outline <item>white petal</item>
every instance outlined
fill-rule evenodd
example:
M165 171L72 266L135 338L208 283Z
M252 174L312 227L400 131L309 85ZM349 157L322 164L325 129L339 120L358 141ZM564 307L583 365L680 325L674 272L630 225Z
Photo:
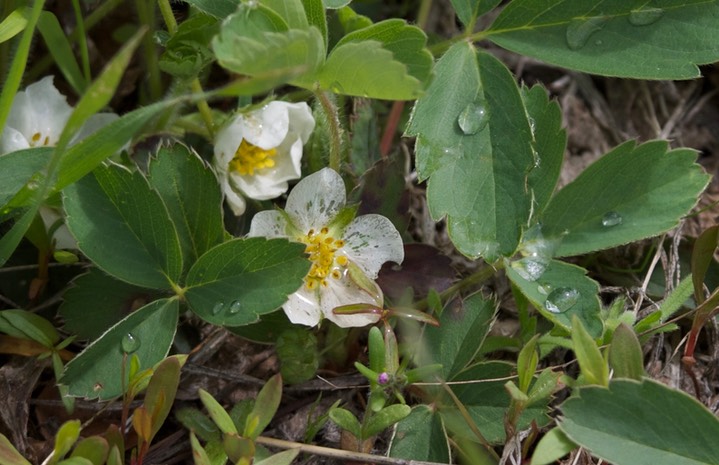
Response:
M289 102L273 101L268 104L260 110L250 113L246 118L247 124L252 130L247 132L245 139L254 145L266 150L279 146L287 136L290 124L290 117L288 111Z
M246 209L246 203L244 199L232 184L231 180L226 180L221 183L223 193L228 204L235 215L238 216L242 215Z
M344 183L340 175L330 168L325 168L308 176L300 181L289 194L285 209L297 227L304 231L314 228L318 229L328 224L332 219L346 203L346 195Z
M375 306L380 306L383 304L377 302L367 293L357 286L350 279L328 279L328 286L320 288L320 307L325 317L341 327L354 327L365 326L374 323L379 320L379 315L373 314L337 315L333 313L333 309L339 306L362 303L366 303Z
M376 278L381 267L385 262L390 261L400 264L404 257L403 242L399 233L390 220L383 216L374 214L370 214L357 217L346 228L343 233L344 247L339 250L357 265L371 278Z
M301 324L309 326L314 326L318 324L320 320L320 313L319 306L315 292L307 290L303 285L300 289L289 297L287 302L283 305L283 309L291 322L297 324Z
M300 103L287 104L287 108L289 115L289 131L291 134L299 137L303 145L307 142L315 126L315 121L308 105L304 102L298 102Z
M256 213L252 220L248 237L254 237L281 238L288 237L287 230L287 222L285 216L278 211L274 210L266 210Z
M288 185L287 181L301 178L301 167L302 147L301 142L298 138L296 142L287 149L281 146L277 149L278 153L275 157L275 167L268 169L263 169L256 171L254 175L238 175L236 179L237 185L247 197L261 200L265 200L275 198L281 195L287 191Z
M68 249L77 250L78 246L76 240L70 233L67 227L63 222L63 216L55 209L44 206L40 206L39 213L47 231L55 227L52 238L55 243L55 248L66 250ZM56 225L59 221L60 225Z
M26 101L22 103L22 108L17 108L18 112L22 113L22 116L18 115L19 119L24 121L24 127L18 127L11 123L11 118L8 119L8 125L15 127L25 134L29 139L34 134L38 132L49 139L49 145L55 145L72 111L72 107L68 104L66 98L53 86L53 76L47 76L39 81L28 86L25 91ZM16 109L14 103L11 112Z
M246 122L242 115L238 115L227 125L218 131L215 141L213 164L220 170L226 172L230 162L234 158L235 154L248 130Z
M0 137L0 155L20 150L26 149L30 147L28 140L21 132L14 128L6 126L3 131Z

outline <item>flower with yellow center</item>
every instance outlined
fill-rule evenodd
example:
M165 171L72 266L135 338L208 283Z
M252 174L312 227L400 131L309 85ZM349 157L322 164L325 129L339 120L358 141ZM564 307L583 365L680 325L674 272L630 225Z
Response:
M316 124L306 103L291 103L279 101L273 101L260 109L249 113L237 115L222 129L218 132L215 143L213 163L226 199L233 212L237 215L244 213L246 206L245 198L264 200L275 198L287 191L289 180L301 178L300 166L303 148Z
M291 322L312 326L317 325L322 318L326 318L343 327L362 326L376 322L379 316L375 314L334 315L333 309L339 306L364 303L376 306L383 306L381 293L374 282L382 265L388 261L401 263L404 257L403 244L399 233L388 219L380 215L373 214L354 217L354 209L346 206L346 194L343 179L333 170L325 168L301 180L289 194L284 212L275 210L258 212L252 220L249 236L282 237L305 244L311 266L302 286L289 297L283 308Z
M63 95L53 86L53 76L47 76L39 81L30 85L23 91L18 92L14 99L5 125L0 136L0 155L29 148L48 146L55 146L73 110ZM118 118L117 114L109 113L100 113L90 117L70 143L78 141Z

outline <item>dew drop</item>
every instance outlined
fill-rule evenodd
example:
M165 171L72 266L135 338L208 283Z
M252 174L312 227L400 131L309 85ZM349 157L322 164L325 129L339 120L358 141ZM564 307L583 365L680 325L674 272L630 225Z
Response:
M664 10L660 8L650 7L644 7L639 9L631 11L629 15L628 19L631 24L635 26L644 26L652 24L659 20L664 14Z
M211 311L212 315L217 315L221 312L222 312L225 306L225 304L223 301L219 301L213 306Z
M230 305L228 311L228 313L234 315L240 312L241 308L241 301L239 300L234 300Z
M133 353L139 349L141 344L140 340L135 336L131 333L128 333L123 336L121 343L121 347L123 352L129 354Z
M573 50L579 50L586 44L592 34L600 30L604 25L607 20L607 18L600 16L573 20L568 26L566 32L566 41L569 48Z
M551 291L547 297L545 303L545 308L552 313L563 313L570 309L579 301L580 293L575 289L567 287L560 287Z
M602 218L601 223L603 227L611 227L616 226L622 223L623 219L621 215L615 211L610 211L605 213Z
M489 119L486 102L483 100L476 100L465 107L459 115L457 121L460 128L465 135L473 135L480 131L487 126Z
M546 270L549 264L549 259L545 259L538 257L526 257L511 263L511 267L524 279L531 282L535 281L541 277Z
M539 293L543 295L547 295L551 292L553 288L551 284L540 284L537 289Z
M36 190L39 188L39 184L37 181L33 180L32 180L28 182L26 186L27 188L28 189L32 191Z

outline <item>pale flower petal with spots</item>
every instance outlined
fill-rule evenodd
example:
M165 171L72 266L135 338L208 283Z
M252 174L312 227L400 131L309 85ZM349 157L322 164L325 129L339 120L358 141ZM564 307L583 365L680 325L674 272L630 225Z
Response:
M264 200L276 198L288 190L288 181L300 178L303 146L308 140L314 128L315 122L308 105L304 102L296 103L273 101L256 111L235 116L216 136L214 152L213 165L228 203L234 214L239 216L244 213L246 206L245 198Z
M289 194L285 213L274 211L263 211L254 216L250 230L249 237L263 236L270 238L282 237L305 244L307 253L312 264L302 286L289 297L283 308L292 323L314 326L324 318L332 321L342 327L364 326L376 322L380 316L371 313L350 315L334 314L333 310L340 306L364 303L376 307L383 307L381 296L364 288L356 274L349 273L351 268L363 274L369 282L376 278L382 264L388 261L401 263L404 257L403 243L399 233L388 219L379 215L365 215L356 218L346 225L334 223L335 218L345 207L346 198L344 182L337 172L326 168L302 179Z

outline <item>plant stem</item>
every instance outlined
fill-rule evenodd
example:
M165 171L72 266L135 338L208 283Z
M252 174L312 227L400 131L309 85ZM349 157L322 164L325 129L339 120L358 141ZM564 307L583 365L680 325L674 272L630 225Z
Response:
M158 0L159 8L169 33L171 36L176 33L178 25L171 7L169 0ZM214 139L215 127L210 107L206 99L201 99L197 101L197 107L201 117L208 131L210 139ZM193 93L199 94L203 94L203 89L198 77L191 82L191 89Z
M342 450L288 441L272 438L260 436L255 441L256 443L271 447L286 449L298 449L302 452L327 457L339 458L344 461L349 461L361 463L369 463L387 465L441 465L436 462L403 459Z
M339 118L338 111L334 103L330 98L328 93L324 91L318 90L314 93L323 108L329 126L330 134L330 144L329 167L338 172L340 171L342 155L342 137L343 137L341 124Z

